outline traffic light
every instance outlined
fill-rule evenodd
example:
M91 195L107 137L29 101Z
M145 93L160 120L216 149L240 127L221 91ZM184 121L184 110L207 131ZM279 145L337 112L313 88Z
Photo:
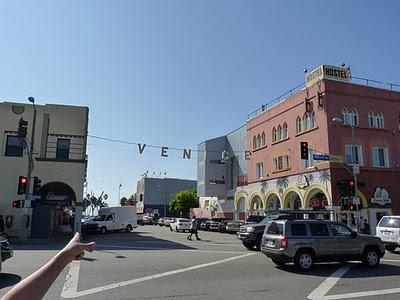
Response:
M301 142L301 159L307 159L309 158L308 151L308 142Z
M27 178L23 176L19 176L18 184L18 188L17 193L19 195L26 194L27 190L27 186L28 180Z
M356 211L357 210L357 206L354 204L349 204L348 206L348 210L351 211Z
M14 200L12 203L12 207L15 208L23 208L25 203L25 201L23 200Z
M355 181L352 179L351 179L347 181L348 191L348 195L352 197L355 196Z
M348 205L349 207L348 203L348 199L344 199L344 197L341 201L341 206L342 210L347 211L348 209Z
M40 181L39 177L35 176L33 182L33 195L35 195L39 194L39 192L41 188L41 179Z
M26 138L27 134L27 129L28 121L27 121L22 118L19 120L18 133L18 138Z

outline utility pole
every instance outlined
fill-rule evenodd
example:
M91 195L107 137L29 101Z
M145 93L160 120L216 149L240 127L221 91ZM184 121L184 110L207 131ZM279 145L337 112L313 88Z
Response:
M34 97L28 97L28 101L32 103L33 105L33 120L32 125L31 138L30 147L28 153L28 162L27 181L26 188L25 203L29 203L29 207L31 207L31 203L32 199L30 191L31 182L31 178L33 162L34 139L35 137L36 116L36 112L35 101ZM25 228L29 214L29 210L27 206L25 209L24 207L24 213L22 221L22 234L20 238L24 241L27 240L28 232L27 228ZM28 143L25 144L28 145Z

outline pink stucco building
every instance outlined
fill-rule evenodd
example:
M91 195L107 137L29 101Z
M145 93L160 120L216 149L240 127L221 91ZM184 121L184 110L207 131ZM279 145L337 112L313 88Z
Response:
M238 214L260 212L267 208L303 208L328 209L335 212L335 217L354 225L354 217L360 217L357 213L345 209L341 202L346 199L341 196L339 185L344 180L353 179L353 165L358 179L359 214L368 220L372 230L381 216L385 214L400 214L400 92L347 82L333 80L325 78L317 81L284 100L270 107L264 107L262 112L247 121L247 149L252 152L248 164L248 185L237 190L235 208ZM300 142L308 142L309 152L309 160L300 159ZM314 154L324 156L329 155L329 161L313 160ZM355 148L352 147L352 126L355 134ZM335 123L333 118L339 118ZM353 148L355 161L353 162Z

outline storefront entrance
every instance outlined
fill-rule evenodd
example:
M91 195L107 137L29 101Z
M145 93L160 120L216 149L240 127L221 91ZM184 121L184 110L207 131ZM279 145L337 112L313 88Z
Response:
M73 232L74 216L73 207L76 202L76 197L72 188L64 183L56 182L44 185L39 192L41 198L36 200L33 204L32 216L31 237L34 238L49 238L69 235Z

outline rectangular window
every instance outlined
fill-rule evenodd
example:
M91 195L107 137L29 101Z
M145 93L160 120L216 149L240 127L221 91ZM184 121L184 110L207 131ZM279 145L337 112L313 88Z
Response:
M23 140L18 138L17 136L9 135L7 136L6 145L5 156L22 157L23 155Z
M276 158L273 159L274 171L285 170L289 168L290 167L289 156L287 155L283 155L285 156L280 156Z
M311 235L314 236L329 236L329 233L326 225L321 223L311 223L310 226Z
M307 233L305 224L292 224L291 227L291 232L292 236L307 236Z
M361 166L363 166L363 162L362 147L361 145L355 145L355 160L353 163L353 149L352 145L345 145L345 149L346 161L347 164L358 164Z
M256 176L257 178L261 178L264 177L263 168L263 163L261 162L262 163L257 163L256 166Z
M388 152L388 148L378 147L372 147L373 162L373 166L376 167L389 167Z
M56 159L69 159L70 141L69 139L57 139L57 146L56 155Z

